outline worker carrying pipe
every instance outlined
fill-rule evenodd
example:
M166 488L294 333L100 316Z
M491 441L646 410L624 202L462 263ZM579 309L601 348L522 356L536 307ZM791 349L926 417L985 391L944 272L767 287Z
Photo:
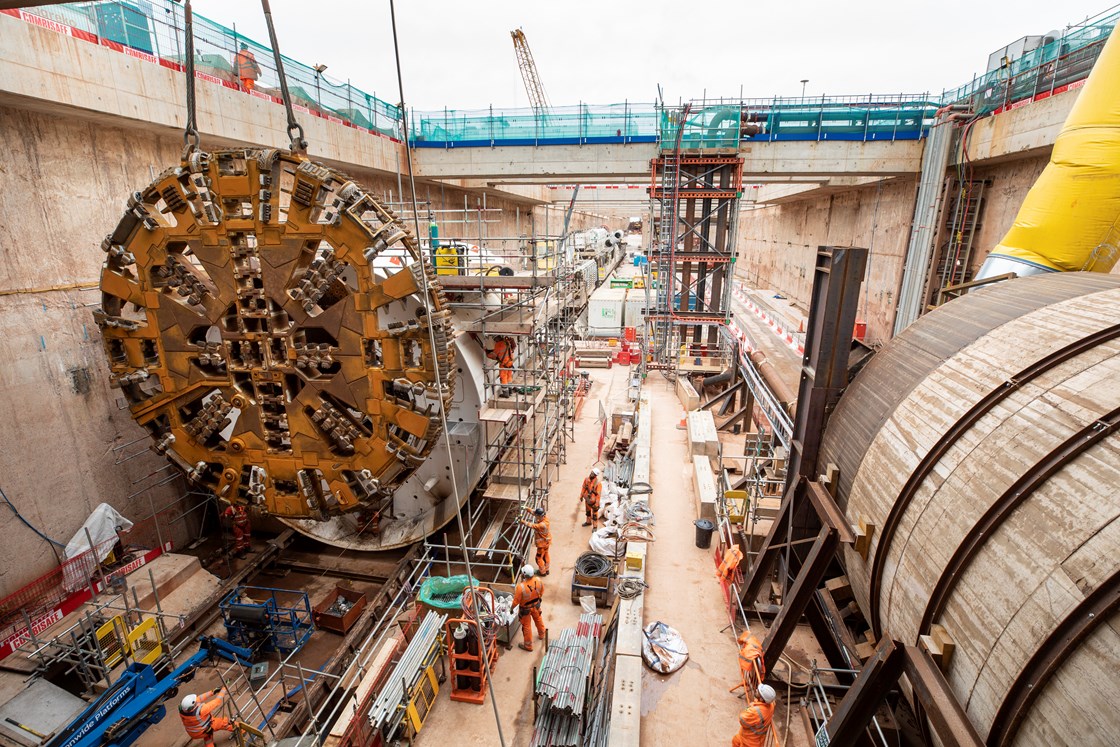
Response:
M536 552L534 559L541 576L549 576L551 535L550 530L550 521L543 507L536 507L531 514L536 521L520 520L521 524L533 530Z
M261 73L261 69L255 58L255 56L246 43L241 43L239 52L235 55L235 66L237 74L242 86L246 92L252 92L256 81L259 77Z
M248 509L244 504L232 504L223 511L222 516L231 520L234 542L233 553L242 558L250 551L251 521Z
M732 747L781 747L775 731L772 742L768 742L767 738L773 730L772 726L776 697L776 692L771 686L763 684L758 687L758 696L739 715L740 730L732 740Z
M499 379L502 386L499 396L509 396L508 387L512 380L512 370L514 363L514 344L511 338L504 336L496 337L493 348L486 351L487 358L496 361L499 367Z
M234 731L234 725L229 719L215 714L224 707L227 692L224 687L200 695L188 694L182 699L179 709L179 714L188 736L193 740L204 740L206 747L214 747L214 731Z
M584 504L586 519L582 526L586 527L591 526L594 532L597 527L600 506L601 492L600 469L593 468L587 478L584 480L578 502Z
M744 688L744 695L748 695L752 691L754 682L761 682L765 677L765 667L762 644L750 631L745 631L737 638L740 645L739 656L739 665L741 676L741 682L728 690L733 693L740 688Z
M523 632L523 641L519 644L520 648L526 651L533 651L533 626L535 622L539 638L544 639L546 635L546 629L544 625L541 610L541 606L543 595L543 583L535 574L535 569L532 564L526 564L522 569L523 578L515 587L513 603L517 608Z

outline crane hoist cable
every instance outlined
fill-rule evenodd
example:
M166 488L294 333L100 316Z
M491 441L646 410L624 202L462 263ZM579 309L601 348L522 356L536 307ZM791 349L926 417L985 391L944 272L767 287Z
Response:
M283 103L285 107L287 120L287 133L291 141L289 148L292 152L306 155L307 143L302 126L296 121L289 92L281 55L271 13L270 5L268 0L262 0L262 6L269 34L274 59L280 84Z
M187 116L184 131L184 159L199 148L200 140L196 120L195 85L195 64L193 22L193 13L191 0L185 0L184 7L184 29L186 53L185 65L186 85L186 106Z
M481 653L486 648L481 644L486 640L480 618L479 599L481 595L476 593L475 578L469 553L466 546L466 533L462 515L464 507L460 504L455 514L465 566L474 602L474 609ZM389 1L396 68L400 98L400 111L403 140L408 143L408 122L403 85L403 80L394 0ZM416 190L412 148L405 147L416 237L420 237L419 214ZM488 691L497 730L498 741L502 747L506 745L502 728L501 719L494 688L490 687ZM424 291L423 300L428 317L432 315L428 273L426 269L418 274ZM446 404L441 396L437 406L444 434L449 432ZM488 681L493 682L489 656L481 655L483 670ZM428 324L429 343L433 351L437 349L434 325ZM456 472L453 468L450 472L453 495L460 496ZM445 386L440 369L435 366L436 389L442 392ZM451 448L451 438L445 438L444 443L450 464L455 462ZM425 259L422 253L417 261L424 263Z

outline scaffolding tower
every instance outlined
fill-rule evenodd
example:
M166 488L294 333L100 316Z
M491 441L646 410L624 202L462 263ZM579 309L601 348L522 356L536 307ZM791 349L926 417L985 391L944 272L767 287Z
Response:
M652 162L651 187L651 214L657 227L647 266L647 288L657 289L653 306L647 317L652 358L647 367L665 370L671 377L682 371L697 372L722 370L727 358L727 338L720 333L730 317L738 205L742 190L743 159L737 155L737 139L705 138L702 107L694 116L692 103L679 108L662 108L662 151Z
M485 368L484 399L479 418L483 433L483 476L479 487L463 506L464 537L452 538L450 533L428 540L429 548L442 556L459 559L465 547L478 577L484 581L512 580L521 563L529 557L533 532L519 522L525 510L548 506L549 486L557 480L559 466L566 461L566 444L572 437L572 421L578 376L574 367L574 327L599 276L595 260L578 259L564 236L485 237L485 260L508 270L502 275L474 265L471 257L461 273L441 275L440 280L451 297L460 333L474 336L485 349L492 349L500 338L510 348L513 366L501 366L498 361L488 360ZM501 381L504 368L508 381Z

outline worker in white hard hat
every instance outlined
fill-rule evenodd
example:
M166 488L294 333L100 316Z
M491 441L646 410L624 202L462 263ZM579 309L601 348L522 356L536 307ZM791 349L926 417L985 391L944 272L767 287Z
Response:
M234 731L231 720L216 714L224 707L227 692L224 687L200 695L188 694L182 699L179 709L179 714L189 738L204 740L206 747L214 747L214 731Z
M601 490L600 470L594 467L583 483L580 495L579 502L584 504L586 520L582 526L586 527L591 526L594 532L597 528L597 524L599 517Z
M732 747L763 747L768 744L774 747L780 747L777 735L772 726L776 697L776 691L769 685L763 684L758 687L757 696L739 715L740 729L732 741ZM772 742L767 743L767 738L773 732Z
M518 645L522 650L533 651L533 624L535 623L539 638L544 639L546 632L541 612L541 603L543 596L543 584L540 578L536 576L536 570L532 564L526 564L521 571L522 579L515 587L513 603L518 609L519 618L523 629L523 641Z

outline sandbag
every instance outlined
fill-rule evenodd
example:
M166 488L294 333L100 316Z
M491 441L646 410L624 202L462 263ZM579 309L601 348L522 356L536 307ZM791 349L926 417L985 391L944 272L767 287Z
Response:
M642 649L644 662L653 670L663 674L667 674L677 671L688 660L688 653L687 646L678 632L671 627L660 621L656 621L644 627Z

